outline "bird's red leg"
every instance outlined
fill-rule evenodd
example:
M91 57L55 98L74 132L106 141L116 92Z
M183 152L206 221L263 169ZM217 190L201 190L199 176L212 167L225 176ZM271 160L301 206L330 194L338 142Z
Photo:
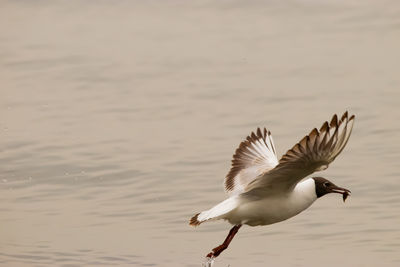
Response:
M206 257L209 258L214 258L218 256L223 251L228 248L229 245L232 240L242 225L243 224L238 224L240 225L235 225L230 231L228 235L222 244L214 248Z

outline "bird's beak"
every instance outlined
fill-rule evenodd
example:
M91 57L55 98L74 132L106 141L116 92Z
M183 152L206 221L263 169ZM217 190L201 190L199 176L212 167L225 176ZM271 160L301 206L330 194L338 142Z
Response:
M351 193L351 191L347 189L336 186L332 188L331 187L331 192L336 193L342 194L343 196L343 202L344 200L344 203L347 198Z

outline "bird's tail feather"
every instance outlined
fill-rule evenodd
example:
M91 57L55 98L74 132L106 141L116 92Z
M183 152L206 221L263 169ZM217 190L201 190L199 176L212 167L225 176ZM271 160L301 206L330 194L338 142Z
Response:
M238 201L238 200L237 196L232 196L234 197L229 198L210 209L196 214L190 219L189 224L193 226L197 226L201 224L202 222L210 220L215 220L224 218L224 214L225 215L237 207Z

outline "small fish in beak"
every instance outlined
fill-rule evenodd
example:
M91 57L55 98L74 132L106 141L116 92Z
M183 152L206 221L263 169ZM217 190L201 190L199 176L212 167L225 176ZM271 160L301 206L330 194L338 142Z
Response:
M347 198L350 194L346 191L343 193L343 202L345 202Z
M342 194L343 200L344 203L345 201L346 200L349 195L350 197L351 191L349 190L344 188L338 187L334 185L332 189L331 187L331 192Z

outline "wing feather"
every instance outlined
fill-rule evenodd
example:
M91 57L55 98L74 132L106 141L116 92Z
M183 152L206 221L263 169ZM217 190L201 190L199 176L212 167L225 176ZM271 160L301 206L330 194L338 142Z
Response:
M232 166L224 181L226 192L231 195L242 193L248 184L262 174L274 168L278 164L278 160L273 140L270 132L265 127L263 131L259 128L258 128L255 133L253 132L242 142L236 150L232 160Z
M271 170L258 177L248 184L244 191L247 192L254 190L260 190L273 187L273 188L280 187L287 190L291 190L301 180L314 172L326 169L333 160L342 152L348 141L354 124L355 116L353 115L349 117L347 110L340 118L335 114L332 118L330 122L325 121L319 130L315 128L282 156L277 166Z

